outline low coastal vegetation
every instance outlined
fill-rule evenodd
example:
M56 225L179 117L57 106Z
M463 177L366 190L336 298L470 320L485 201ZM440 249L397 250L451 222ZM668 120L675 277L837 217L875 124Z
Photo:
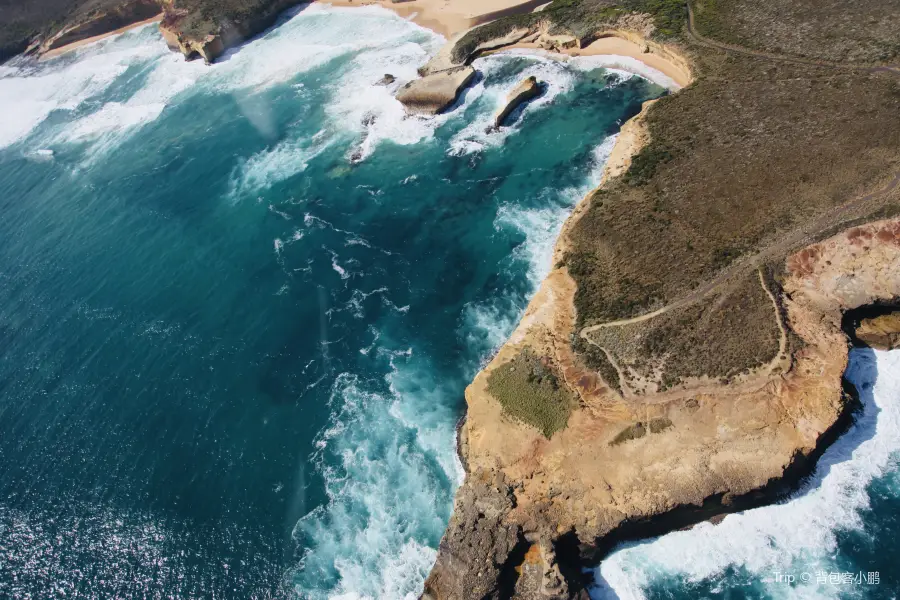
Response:
M575 37L582 46L609 28L636 29L692 61L697 81L679 93L659 100L646 116L650 142L635 155L628 171L595 192L589 208L570 230L568 250L562 262L577 283L574 348L584 364L621 392L621 374L667 389L688 379L706 376L724 381L768 363L778 355L780 331L771 299L759 283L758 268L776 263L791 251L852 224L897 213L897 194L871 194L891 180L900 168L900 88L896 73L854 68L860 64L889 64L900 56L900 0L879 0L850 10L827 3L798 3L787 0L692 0L696 34L689 25L687 3L664 0L556 0L540 12L505 17L463 35L453 50L455 60L468 60L480 44L522 28ZM588 341L578 334L587 326L637 317L679 303L655 318L591 333ZM788 353L798 347L797 337L789 329L785 334ZM782 294L776 278L768 278L768 288L777 299ZM714 44L739 45L740 53ZM787 55L785 60L772 59L771 53Z
M630 441L642 438L649 433L653 434L660 433L672 427L673 425L672 421L665 417L659 417L651 419L647 424L639 422L625 428L609 443L614 446Z
M669 311L655 318L621 326L597 329L588 334L590 345L600 346L613 355L617 361L630 375L627 385L633 389L641 389L645 383L655 385L657 390L665 390L688 379L705 377L724 380L746 373L775 359L779 351L780 330L776 318L778 314L757 275L753 273L722 292L703 301Z
M106 12L132 4L138 4L133 0L30 0L26 1L0 1L0 63L24 51L35 37L49 35L61 29L64 25L81 21L97 14Z
M900 55L900 43L897 39L897 33L900 29L900 0L880 0L850 5L839 2L817 2L789 0L767 0L763 2L750 2L739 0L692 0L697 28L705 36L723 42L767 52L784 53L797 56L834 62L871 63L895 63Z
M574 399L572 395L561 381L557 371L548 358L539 356L529 348L519 354L511 361L502 365L492 372L488 379L488 392L499 401L506 413L519 420L538 429L548 438L565 427L573 407Z

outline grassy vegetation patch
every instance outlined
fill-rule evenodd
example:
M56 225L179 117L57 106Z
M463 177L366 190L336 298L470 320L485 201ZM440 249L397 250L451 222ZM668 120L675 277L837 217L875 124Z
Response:
M625 442L641 438L645 436L647 432L647 429L643 423L638 422L622 430L610 443L611 446L619 445Z
M574 397L561 382L555 369L547 358L538 356L531 349L526 349L511 361L495 369L488 378L488 392L501 403L504 411L520 421L538 428L548 439L566 426L575 401Z
M647 424L642 422L638 422L623 429L610 443L612 447L630 441L645 437L648 433L655 434L660 433L674 426L672 421L665 417L659 417L651 419Z
M665 417L658 417L650 420L649 424L649 428L650 432L654 434L659 433L674 426L671 420Z

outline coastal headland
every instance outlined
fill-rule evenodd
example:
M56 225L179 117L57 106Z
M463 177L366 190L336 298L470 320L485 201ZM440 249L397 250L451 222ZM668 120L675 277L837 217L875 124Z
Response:
M572 55L609 54L634 58L668 75L677 91L649 104L621 129L601 185L576 206L555 246L551 269L512 335L466 390L467 414L458 436L466 477L422 596L430 599L587 597L583 567L595 564L619 541L649 536L778 499L808 473L816 459L852 418L855 392L842 381L850 342L841 321L850 310L900 299L900 13L894 0L868 3L851 12L814 2L800 5L789 0L691 0L690 4L665 0L555 0L550 3L446 3L418 0L383 5L449 37L448 45L420 70L422 83L449 70L470 68L476 56L514 47ZM177 1L165 4L162 28L171 47L212 62L225 49L271 25L287 4L266 2L220 21ZM879 337L893 341L896 334L886 320L878 324Z
M891 114L900 107L900 78L890 32L834 42L854 47L845 59L787 26L777 28L778 35L742 26L759 10L771 12L776 22L812 18L818 27L833 30L835 15L814 17L782 2L766 4L696 2L678 11L658 2L626 5L554 2L537 13L508 16L456 37L420 70L422 86L448 69L459 69L484 54L514 47L568 54L621 52L665 72L681 90L649 104L622 128L601 185L576 207L557 242L550 271L511 337L466 390L467 414L458 436L467 474L422 597L433 599L587 597L584 568L597 563L617 542L654 535L782 498L810 472L821 453L850 424L856 404L854 390L842 380L850 343L840 324L848 310L899 299L900 128ZM880 339L893 339L890 319L878 323Z

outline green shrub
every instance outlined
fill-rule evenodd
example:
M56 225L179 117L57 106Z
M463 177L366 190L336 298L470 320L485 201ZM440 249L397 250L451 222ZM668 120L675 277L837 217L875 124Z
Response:
M548 359L538 356L528 348L510 362L495 369L488 378L488 392L499 401L505 411L511 416L538 429L549 439L556 432L565 428L574 403L574 397L560 380L555 368Z

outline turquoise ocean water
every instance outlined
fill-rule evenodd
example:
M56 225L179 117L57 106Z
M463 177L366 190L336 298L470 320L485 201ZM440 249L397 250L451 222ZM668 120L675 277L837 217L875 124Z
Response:
M332 9L314 5L286 16L282 24L209 68L169 53L153 26L136 30L45 63L13 62L0 72L0 598L411 598L417 595L435 554L462 472L455 455L454 427L463 411L463 387L509 332L547 269L556 233L574 203L596 184L619 125L664 89L598 58L561 61L510 52L477 61L481 78L450 113L433 119L406 118L391 95L444 40L381 9ZM800 569L802 560L837 566L885 564L897 527L896 442L887 425L899 392L880 376L868 404L872 417L835 456L835 466L793 504L767 509L785 519L820 513L802 538L780 538L747 514L728 518L711 534L700 528L618 551L598 569L597 598L779 597L813 589L763 582L775 564ZM535 73L548 89L499 132L485 132L498 103L522 77ZM856 356L859 381L900 366L894 354ZM897 575L882 566L880 587L858 588L867 594L896 587ZM768 550L738 553L734 535ZM399 78L391 87L377 84L386 72ZM687 547L694 557L688 566L676 559Z

